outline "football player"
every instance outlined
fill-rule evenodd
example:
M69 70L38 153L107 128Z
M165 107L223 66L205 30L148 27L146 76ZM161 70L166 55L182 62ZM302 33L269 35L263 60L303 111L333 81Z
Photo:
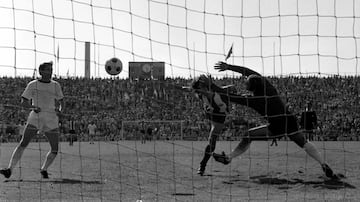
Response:
M203 74L192 83L192 88L198 98L201 100L206 117L211 123L211 127L208 138L208 143L205 148L204 154L199 167L196 174L204 175L205 170L207 163L215 149L218 136L222 134L224 128L224 124L226 117L226 115L229 111L228 107L229 103L228 97L225 96L227 91L211 83L211 80L204 75ZM206 93L213 88L218 88L217 92L211 93Z
M245 136L231 153L227 155L223 152L220 154L212 153L215 160L224 164L231 163L232 159L244 153L249 147L252 141L278 138L286 135L309 155L320 164L327 177L334 179L338 179L338 177L321 156L318 150L314 144L306 139L303 133L299 130L297 118L290 112L283 101L280 97L275 87L264 77L263 77L258 73L246 67L233 65L222 62L218 62L215 66L215 69L222 71L228 70L240 73L247 78L246 85L246 89L252 93L252 96L247 96L232 94L225 94L217 90L219 87L211 88L211 90L222 94L225 100L252 108L267 120L268 124L249 129Z
M60 84L52 79L52 62L41 63L39 67L39 73L42 77L28 83L22 95L21 107L32 110L31 111L28 117L26 125L20 141L16 148L14 150L9 163L8 167L0 170L0 173L4 175L6 179L10 177L15 166L20 159L25 149L33 137L39 133L44 134L47 138L51 147L40 170L40 172L43 178L48 178L48 174L47 170L54 160L58 153L59 135L59 117L63 104L63 95Z

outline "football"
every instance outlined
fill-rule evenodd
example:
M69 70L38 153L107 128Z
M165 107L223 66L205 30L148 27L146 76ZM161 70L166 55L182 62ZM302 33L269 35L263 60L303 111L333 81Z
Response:
M122 66L122 61L115 57L113 58L112 58L106 61L105 68L106 72L109 74L113 76L117 75L121 73L123 67Z

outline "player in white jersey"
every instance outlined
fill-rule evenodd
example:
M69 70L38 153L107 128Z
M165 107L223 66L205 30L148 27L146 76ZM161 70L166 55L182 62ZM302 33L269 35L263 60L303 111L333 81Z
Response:
M27 86L22 94L22 99L21 103L22 107L26 108L31 110L20 142L15 149L11 157L8 168L2 169L0 171L6 178L10 177L13 169L21 157L25 149L33 137L39 133L45 134L51 146L50 150L47 154L44 162L41 168L40 172L43 178L48 178L48 174L47 170L54 160L58 153L59 135L59 120L58 115L61 111L63 104L63 94L59 83L51 79L52 75L52 62L48 62L40 65L39 68L40 79L33 80L27 84Z

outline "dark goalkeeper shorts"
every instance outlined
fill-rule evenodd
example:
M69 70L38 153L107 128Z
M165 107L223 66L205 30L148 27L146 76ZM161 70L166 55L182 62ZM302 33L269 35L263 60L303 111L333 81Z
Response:
M306 139L304 135L300 132L299 133L298 123L296 117L293 115L288 114L288 115L281 116L269 118L269 122L270 124L268 127L273 136L277 137L288 136L290 140L294 141L295 143L301 147L303 147L306 142Z

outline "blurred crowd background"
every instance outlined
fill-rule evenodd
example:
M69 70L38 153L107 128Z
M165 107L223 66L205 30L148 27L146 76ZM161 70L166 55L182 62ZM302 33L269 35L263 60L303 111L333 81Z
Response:
M73 129L77 140L88 141L90 137L99 140L111 141L125 139L137 139L142 137L141 130L152 131L147 134L149 139L161 139L168 140L175 139L204 140L208 138L209 124L204 115L202 105L193 93L181 90L180 86L189 86L193 79L177 78L169 78L165 80L146 80L110 79L58 78L53 78L61 84L64 95L65 106L60 119L60 126L63 140L66 140L69 130ZM356 141L360 140L360 77L348 76L341 76L319 77L314 76L306 77L288 76L290 77L267 77L276 88L289 109L300 119L307 106L312 105L311 110L316 112L317 124L312 131L309 138L316 140L351 140ZM19 108L22 93L28 83L33 78L12 78L2 77L0 81L0 124L1 142L18 141L21 136L29 111ZM232 104L230 108L230 113L226 122L227 127L221 139L234 140L240 138L245 129L265 123L264 119L255 112L248 108L243 106ZM234 85L228 89L235 93L248 94L244 85L245 81L243 77L213 79L215 83L222 86ZM89 137L89 124L95 125L95 135ZM40 141L43 137L39 136L36 140Z

